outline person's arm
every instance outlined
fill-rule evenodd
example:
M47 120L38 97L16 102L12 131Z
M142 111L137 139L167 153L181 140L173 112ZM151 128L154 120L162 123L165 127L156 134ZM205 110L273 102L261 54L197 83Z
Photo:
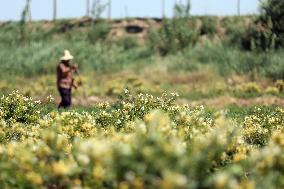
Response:
M76 89L78 89L78 85L74 82L74 79L72 79L72 87Z
M77 64L73 64L71 67L71 68L73 72L73 73L77 71L78 71L78 65Z
M77 71L78 69L78 65L77 64L73 64L71 67L73 73ZM78 89L78 85L74 82L74 79L72 79L72 87L76 89Z

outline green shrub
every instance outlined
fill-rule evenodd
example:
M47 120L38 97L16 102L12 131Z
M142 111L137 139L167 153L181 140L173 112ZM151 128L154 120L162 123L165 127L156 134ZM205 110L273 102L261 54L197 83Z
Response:
M261 91L260 87L255 83L248 83L244 85L243 86L243 92L250 93L260 93Z
M213 36L215 33L216 35L217 25L216 17L210 16L205 16L207 17L203 17L201 18L202 24L202 25L200 29L200 34L202 35L206 35Z
M254 21L256 19L253 17L226 17L222 19L221 24L222 22L222 27L224 27L226 31L226 33L224 37L225 41L223 42L227 43L226 42L231 46L235 46L238 48L242 48L242 39L248 28L249 27L245 21L246 19L250 21Z
M29 97L25 97L20 94L17 92L13 92L7 96L3 96L0 100L0 119L2 119L10 123L20 122L21 123L33 123L37 122L40 116L40 110L39 103L41 102L35 102Z
M136 119L141 119L147 114L153 110L158 109L162 110L170 114L175 114L174 103L178 95L176 94L171 94L169 95L165 93L162 97L155 97L151 95L146 94L132 95L126 88L121 96L121 100L117 101L113 106L108 106L104 109L103 107L97 114L96 119L97 124L103 127L110 126L110 125L115 126L118 128L123 128L127 122L132 121Z
M284 81L282 80L277 80L276 83L276 88L277 88L279 92L283 92L284 90Z
M238 96L236 97L247 98L254 97L258 96L262 94L262 89L261 91L260 85L259 87L256 83L250 82L242 85L240 85L233 89L234 95Z
M150 45L152 49L157 51L161 53L162 55L173 54L183 50L184 49L190 46L192 46L196 44L198 40L199 34L195 29L195 27L189 21L187 18L175 18L171 20L165 20L162 25L161 29L157 32L156 31L152 31L149 37Z
M271 87L266 88L265 93L272 95L278 95L279 93L279 91L277 87L273 87L269 86Z
M250 26L243 37L242 42L242 44L245 49L254 50L263 50L267 51L276 47L276 37L275 33L271 30L271 24L266 26L267 25L263 25L260 23L256 24L254 24Z
M89 33L88 34L88 38L91 43L96 43L101 40L105 40L111 28L111 26L107 23L103 22L99 22L97 23L92 25L92 27Z
M139 45L138 40L133 37L126 37L119 39L115 41L114 41L116 45L123 47L124 50L128 50L138 47Z
M19 23L4 23L0 30L0 39L1 43L6 45L6 47L9 46L16 45L20 42L18 41L20 38L20 32Z
M245 130L244 135L245 140L250 144L262 146L266 145L270 138L273 131L279 126L276 125L282 125L284 120L280 117L282 117L284 112L281 109L277 108L273 110L268 111L264 109L260 108L255 108L253 113L251 114L253 115L247 115L244 120L244 126Z
M168 67L175 71L181 70L184 71L192 71L202 69L205 65L213 68L216 72L222 76L228 76L235 73L237 74L249 76L252 80L263 76L271 78L275 80L283 79L284 75L284 68L282 62L284 55L282 51L280 50L265 52L257 52L251 51L247 52L243 51L236 47L230 45L226 43L214 44L197 45L194 47L189 47L184 50L181 54L177 55L169 56L168 59L170 63Z

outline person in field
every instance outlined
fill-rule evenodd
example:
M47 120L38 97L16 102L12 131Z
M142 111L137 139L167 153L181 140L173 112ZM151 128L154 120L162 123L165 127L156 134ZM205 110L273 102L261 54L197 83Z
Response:
M72 59L73 61L73 57L71 54L68 50L65 50L64 53L65 54L61 57L60 62L57 67L57 86L61 97L61 101L58 107L59 109L62 108L69 108L72 104L71 98L72 88L76 88L78 87L74 84L74 80L73 75L76 71L78 68L79 67L75 64L71 64Z

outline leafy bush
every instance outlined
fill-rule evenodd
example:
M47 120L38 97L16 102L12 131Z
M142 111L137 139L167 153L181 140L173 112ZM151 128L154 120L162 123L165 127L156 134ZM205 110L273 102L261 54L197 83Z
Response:
M11 95L1 97L0 102L0 119L2 119L6 121L11 124L16 122L27 123L33 123L37 122L40 116L40 110L39 103L41 102L35 102L29 97L25 97L18 93L19 92L14 92L10 94Z
M275 33L271 30L271 23L268 25L263 25L260 23L252 25L251 25L244 36L243 35L242 44L245 49L254 50L263 50L267 51L276 47L276 37Z
M281 172L284 168L281 162L281 158L283 155L283 141L284 137L282 133L275 132L269 140L269 144L263 148L259 150L253 152L247 159L247 161L242 161L219 172L213 177L213 182L217 188L234 188L232 183L237 182L241 185L238 186L241 188L257 188L261 189L270 188L280 188L284 186L283 179L283 175ZM243 156L241 153L239 155ZM246 179L242 178L246 177Z
M278 92L283 92L284 90L284 81L282 80L277 80L276 83L276 88L280 91Z
M162 25L161 29L157 32L156 31L152 31L149 37L150 46L151 46L153 50L155 50L159 52L163 55L165 55L173 53L173 54L183 50L184 49L192 45L192 46L196 44L198 40L199 34L195 29L195 27L191 24L187 18L175 18L171 20L165 20Z
M265 91L265 93L272 95L278 95L279 93L279 89L276 87L270 87L272 86L268 87Z
M261 91L260 87L255 83L248 83L244 85L243 86L242 91L248 93L260 93Z
M105 93L110 96L119 96L123 93L125 88L126 88L131 91L134 92L134 91L139 93L143 92L144 86L144 81L137 77L133 76L126 76L126 78L117 79L108 81L105 85L106 86L106 90Z
M201 18L202 24L201 28L200 29L200 34L202 35L206 34L205 35L213 36L215 33L216 35L217 25L216 17L209 16L211 17L203 17Z
M249 23L254 21L256 18L253 16L249 16L244 19L244 17L224 17L221 21L221 26L225 28L226 32L225 36L225 42L227 42L232 46L237 46L238 48L242 48L242 39L247 30L249 26Z
M254 97L260 95L262 92L261 88L256 83L250 82L242 85L237 86L234 90L234 94L239 97Z
M103 22L99 22L97 23L92 25L91 31L88 34L88 38L90 42L94 44L95 43L96 43L101 40L105 40L111 28L111 26L107 23Z
M176 113L174 103L178 95L173 93L169 95L165 93L161 98L146 94L147 95L141 94L135 96L129 93L130 92L125 88L124 94L120 97L123 98L111 106L102 106L106 108L101 108L97 114L98 115L96 120L98 124L104 127L111 125L116 126L119 128L123 128L127 122L132 121L136 119L141 119L147 114L153 110L157 109L164 110L164 111L174 115ZM117 111L122 110L124 111ZM115 120L114 118L115 115Z
M246 116L245 115L243 124L245 129L244 132L244 137L246 141L250 144L262 146L266 145L268 143L272 133L274 131L279 129L282 130L282 128L278 128L278 126L283 124L283 119L281 118L283 115L283 110L279 108L274 108L256 107L251 110L251 112L248 112Z
M114 41L116 45L120 46L124 48L124 50L128 50L138 47L139 45L138 40L133 37L124 37L126 38L119 39L115 41Z

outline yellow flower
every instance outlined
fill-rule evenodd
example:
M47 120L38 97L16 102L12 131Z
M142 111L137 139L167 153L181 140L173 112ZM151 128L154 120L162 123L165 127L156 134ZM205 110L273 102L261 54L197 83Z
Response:
M4 154L5 150L5 147L2 145L0 145L0 154Z
M88 165L90 161L90 159L87 155L83 154L78 154L77 158L79 163L83 165Z
M57 113L56 112L52 112L48 115L50 115L50 117L54 119L55 117L56 119Z
M217 188L221 188L219 189L225 188L228 183L228 181L229 179L227 175L223 173L219 173L215 178L215 187Z
M8 155L8 156L13 157L15 153L14 149L15 151L13 144L8 144L6 150L6 151Z
M238 187L235 189L255 189L256 188L255 183L256 182L250 181L242 181Z
M135 178L133 183L134 187L134 188L139 189L143 189L144 188L144 184L143 179L139 178Z
M235 162L239 162L245 159L246 159L247 155L246 157L246 154L242 153L238 153L234 155L233 160Z
M52 170L54 175L59 176L63 176L68 174L69 173L69 169L67 165L62 161L58 161L60 162L56 162L51 165Z
M38 185L42 184L43 181L41 175L38 174L33 172L29 172L28 174L27 172L27 179L33 183Z
M128 183L126 182L122 182L120 183L119 184L118 189L129 189L130 187Z
M284 147L284 134L283 133L275 132L277 133L273 133L272 138L273 142L283 147Z
M74 186L81 186L81 184L82 184L80 179L74 179L72 182Z
M93 173L92 171L93 177L97 180L103 180L104 176L104 172L105 172L103 167L100 165L96 165L93 169Z
M51 154L52 153L50 148L47 146L42 146L38 147L38 148L36 152L36 154L39 158L43 158Z

